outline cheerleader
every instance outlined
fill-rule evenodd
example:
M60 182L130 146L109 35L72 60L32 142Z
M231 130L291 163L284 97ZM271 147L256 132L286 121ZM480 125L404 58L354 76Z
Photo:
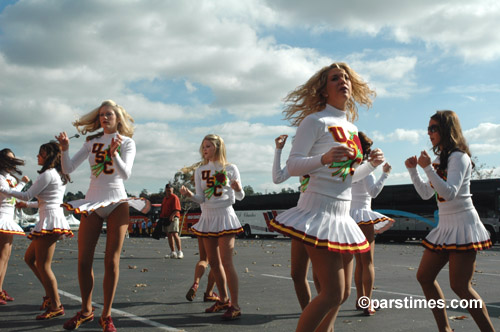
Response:
M226 159L226 149L223 139L217 135L209 134L203 139L200 149L202 160L195 172L195 179L196 195L183 185L180 190L181 194L189 198L196 203L203 204L202 214L198 222L191 228L195 235L202 238L210 266L215 278L220 295L220 299L204 311L210 313L227 310L222 316L222 320L232 320L241 316L241 311L238 301L238 278L233 262L233 253L236 234L244 232L232 206L235 202L235 199L242 200L245 194L242 188L239 171L236 165L229 164ZM227 296L226 281L229 289L231 299Z
M308 305L311 299L311 292L307 278L307 273L310 260L303 242L292 238L291 241L291 275L298 300L302 310ZM288 137L288 135L281 135L274 140L276 146L272 171L273 182L277 184L281 183L290 178L287 167L281 168L281 153ZM299 177L301 180L300 192L304 192L306 190L309 179L309 175ZM320 288L319 283L313 271L313 279L317 291L319 294ZM273 226L269 227L267 228L272 229Z
M477 251L490 248L492 244L487 231L480 220L471 198L470 189L470 182L473 165L471 161L469 147L463 135L458 116L453 110L438 111L430 118L428 132L433 152L438 156L432 163L427 151L422 151L419 157L413 156L407 159L405 163L416 190L424 200L436 196L439 213L439 222L437 227L433 229L423 241L424 251L417 274L417 278L427 299L444 301L444 296L436 279L442 268L449 262L449 275L451 288L461 299L482 301L481 308L467 308L476 323L481 331L494 331L486 306L479 295L472 287L471 283L475 267ZM439 330L448 332L452 331L445 308L435 307L432 311ZM429 181L423 181L416 168L417 164L423 169Z
M370 251L368 252L355 254L356 265L355 270L355 282L357 293L356 309L361 309L357 303L361 297L367 297L371 300L375 275L375 271L373 261L374 257L375 239L375 234L381 233L391 227L394 222L393 219L371 210L371 199L377 197L382 190L385 182L388 177L391 170L391 165L386 162L383 166L383 172L378 182L372 172L360 181L352 182L352 199L350 213L351 217L355 220L370 244ZM373 141L362 132L358 133L363 153L364 160L368 159ZM375 313L372 306L364 308L364 315L369 316Z
M0 305L5 305L9 301L15 300L3 289L3 284L6 274L9 259L11 254L13 239L14 235L26 236L23 230L14 220L15 199L8 195L0 192ZM0 151L0 187L5 188L11 188L17 191L21 191L25 184L30 181L25 175L19 183L15 174L21 175L22 174L18 167L24 165L24 161L15 157L14 153L10 149L6 148Z
M79 132L83 134L96 131L102 127L103 131L88 137L82 148L70 160L69 153L69 138L65 132L59 134L57 138L61 145L63 152L62 167L64 172L68 174L74 171L84 160L88 159L91 170L90 186L84 199L66 203L65 207L71 211L81 214L81 221L78 234L78 274L82 303L81 311L63 325L66 330L75 330L82 324L93 320L92 294L94 285L93 262L95 248L101 232L103 221L107 220L106 248L104 262L105 269L103 284L103 292L104 298L103 309L99 322L104 332L116 331L111 316L111 309L119 277L119 263L121 250L129 222L129 205L143 212L149 211L150 203L146 200L132 197L128 199L123 182L130 177L136 152L135 142L131 138L134 130L132 126L133 120L126 110L111 100L106 100L100 106L73 123Z
M304 243L307 252L320 285L320 292L306 307L301 314L296 331L331 331L340 305L348 297L352 272L352 253L369 251L369 245L364 235L349 214L351 195L350 189L353 175L362 179L384 160L381 150L372 150L370 162L353 172L363 159L356 128L351 122L357 118L357 104L371 106L371 98L375 94L354 70L344 63L335 63L321 69L304 84L293 91L285 98L286 106L285 117L298 127L287 164L288 171L291 176L311 175L306 191L300 195L297 207L288 210L278 215L270 224L281 233Z
M57 280L51 268L52 261L58 239L74 236L64 215L62 205L66 184L70 179L68 175L62 173L61 164L61 151L59 145L55 142L49 142L41 146L37 157L38 163L42 167L37 178L31 187L25 192L13 191L7 188L0 188L1 193L23 200L15 205L19 208L39 208L39 221L28 236L32 241L25 253L25 261L45 288L45 294L42 309L46 309L45 313L36 316L36 320L45 320L54 318L65 314L57 289ZM26 202L35 197L38 201Z

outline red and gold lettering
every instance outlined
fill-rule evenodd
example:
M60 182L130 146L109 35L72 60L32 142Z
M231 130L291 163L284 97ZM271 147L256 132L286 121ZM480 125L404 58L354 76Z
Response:
M335 126L333 126L328 128L333 137L336 142L342 143L346 143L348 140L347 136L345 134L343 127Z

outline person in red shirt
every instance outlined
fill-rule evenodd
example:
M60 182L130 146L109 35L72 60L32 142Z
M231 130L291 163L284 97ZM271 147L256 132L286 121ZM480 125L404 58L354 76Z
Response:
M180 233L179 224L181 206L178 196L173 193L173 187L168 183L165 187L165 196L162 202L160 217L160 219L163 223L163 231L167 233L169 245L171 250L170 254L165 256L167 258L176 258L181 259L184 257L183 253L181 249L181 240L179 234ZM175 246L179 249L175 252Z

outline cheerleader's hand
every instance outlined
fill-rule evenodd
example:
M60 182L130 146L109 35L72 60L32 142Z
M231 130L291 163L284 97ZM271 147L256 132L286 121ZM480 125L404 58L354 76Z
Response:
M329 165L333 163L334 162L339 162L354 158L355 156L355 150L352 148L348 147L345 145L339 145L334 147L333 147L321 157L321 163L324 165Z
M412 168L416 168L417 164L417 158L416 156L412 156L407 159L406 158L405 165L408 169Z
M242 189L241 184L236 180L232 180L230 185L233 190L237 192L240 192Z
M277 149L283 149L284 146L288 137L288 135L281 135L275 139L276 150Z
M57 136L55 136L55 137L59 143L62 151L67 151L69 147L69 139L66 132L62 132Z
M181 194L181 195L189 197L192 197L193 195L191 191L183 185L184 186L181 186L180 190L179 190Z
M422 151L420 156L419 157L417 161L418 165L424 168L430 165L431 163L431 158L425 150L423 151Z
M121 136L122 135L117 134L116 137L117 138L112 138L110 146L110 153L112 157L116 156L119 147L120 147L123 140Z
M383 172L389 174L391 171L392 170L392 166L387 162L383 165Z
M27 207L27 203L23 201L18 201L15 206L15 207L19 209L21 208L25 208Z
M373 150L370 153L368 160L371 164L373 167L377 167L383 163L384 161L384 155L381 149L378 148Z

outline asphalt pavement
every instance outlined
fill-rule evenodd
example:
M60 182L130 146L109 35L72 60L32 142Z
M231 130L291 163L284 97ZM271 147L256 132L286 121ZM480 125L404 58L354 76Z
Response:
M208 314L203 311L211 304L203 302L203 291L206 285L206 275L202 279L197 296L193 302L187 302L185 295L192 283L195 264L198 260L197 239L182 238L184 259L168 259L164 257L169 251L166 239L157 240L150 238L129 238L125 240L120 267L120 279L114 303L112 316L118 331L185 331L190 332L213 331L223 332L230 331L294 331L301 312L290 276L290 240L280 237L273 239L237 239L234 259L240 282L240 304L243 314L240 319L228 322L221 321L221 313ZM341 309L335 325L335 331L345 332L350 331L408 331L417 332L437 331L430 309L411 308L397 308L397 303L411 303L424 297L415 277L423 249L416 241L402 244L388 243L377 243L375 256L376 276L374 298L385 304L391 302L393 307L380 310L374 316L366 317L355 309L355 289ZM77 239L76 238L60 241L57 245L53 265L66 315L46 321L35 321L44 294L43 288L23 260L24 253L29 243L27 239L16 237L4 287L16 300L0 307L0 331L63 331L62 324L80 310L80 296L77 278ZM500 246L496 245L492 249L479 253L473 283L475 288L483 298L496 328L500 332ZM94 265L95 281L94 298L97 318L100 314L103 300L102 294L103 262L106 236L102 235L97 246ZM466 309L450 309L448 313L454 331L479 331ZM437 278L448 301L457 299L449 286L447 266ZM102 331L96 320L77 329L81 331Z

